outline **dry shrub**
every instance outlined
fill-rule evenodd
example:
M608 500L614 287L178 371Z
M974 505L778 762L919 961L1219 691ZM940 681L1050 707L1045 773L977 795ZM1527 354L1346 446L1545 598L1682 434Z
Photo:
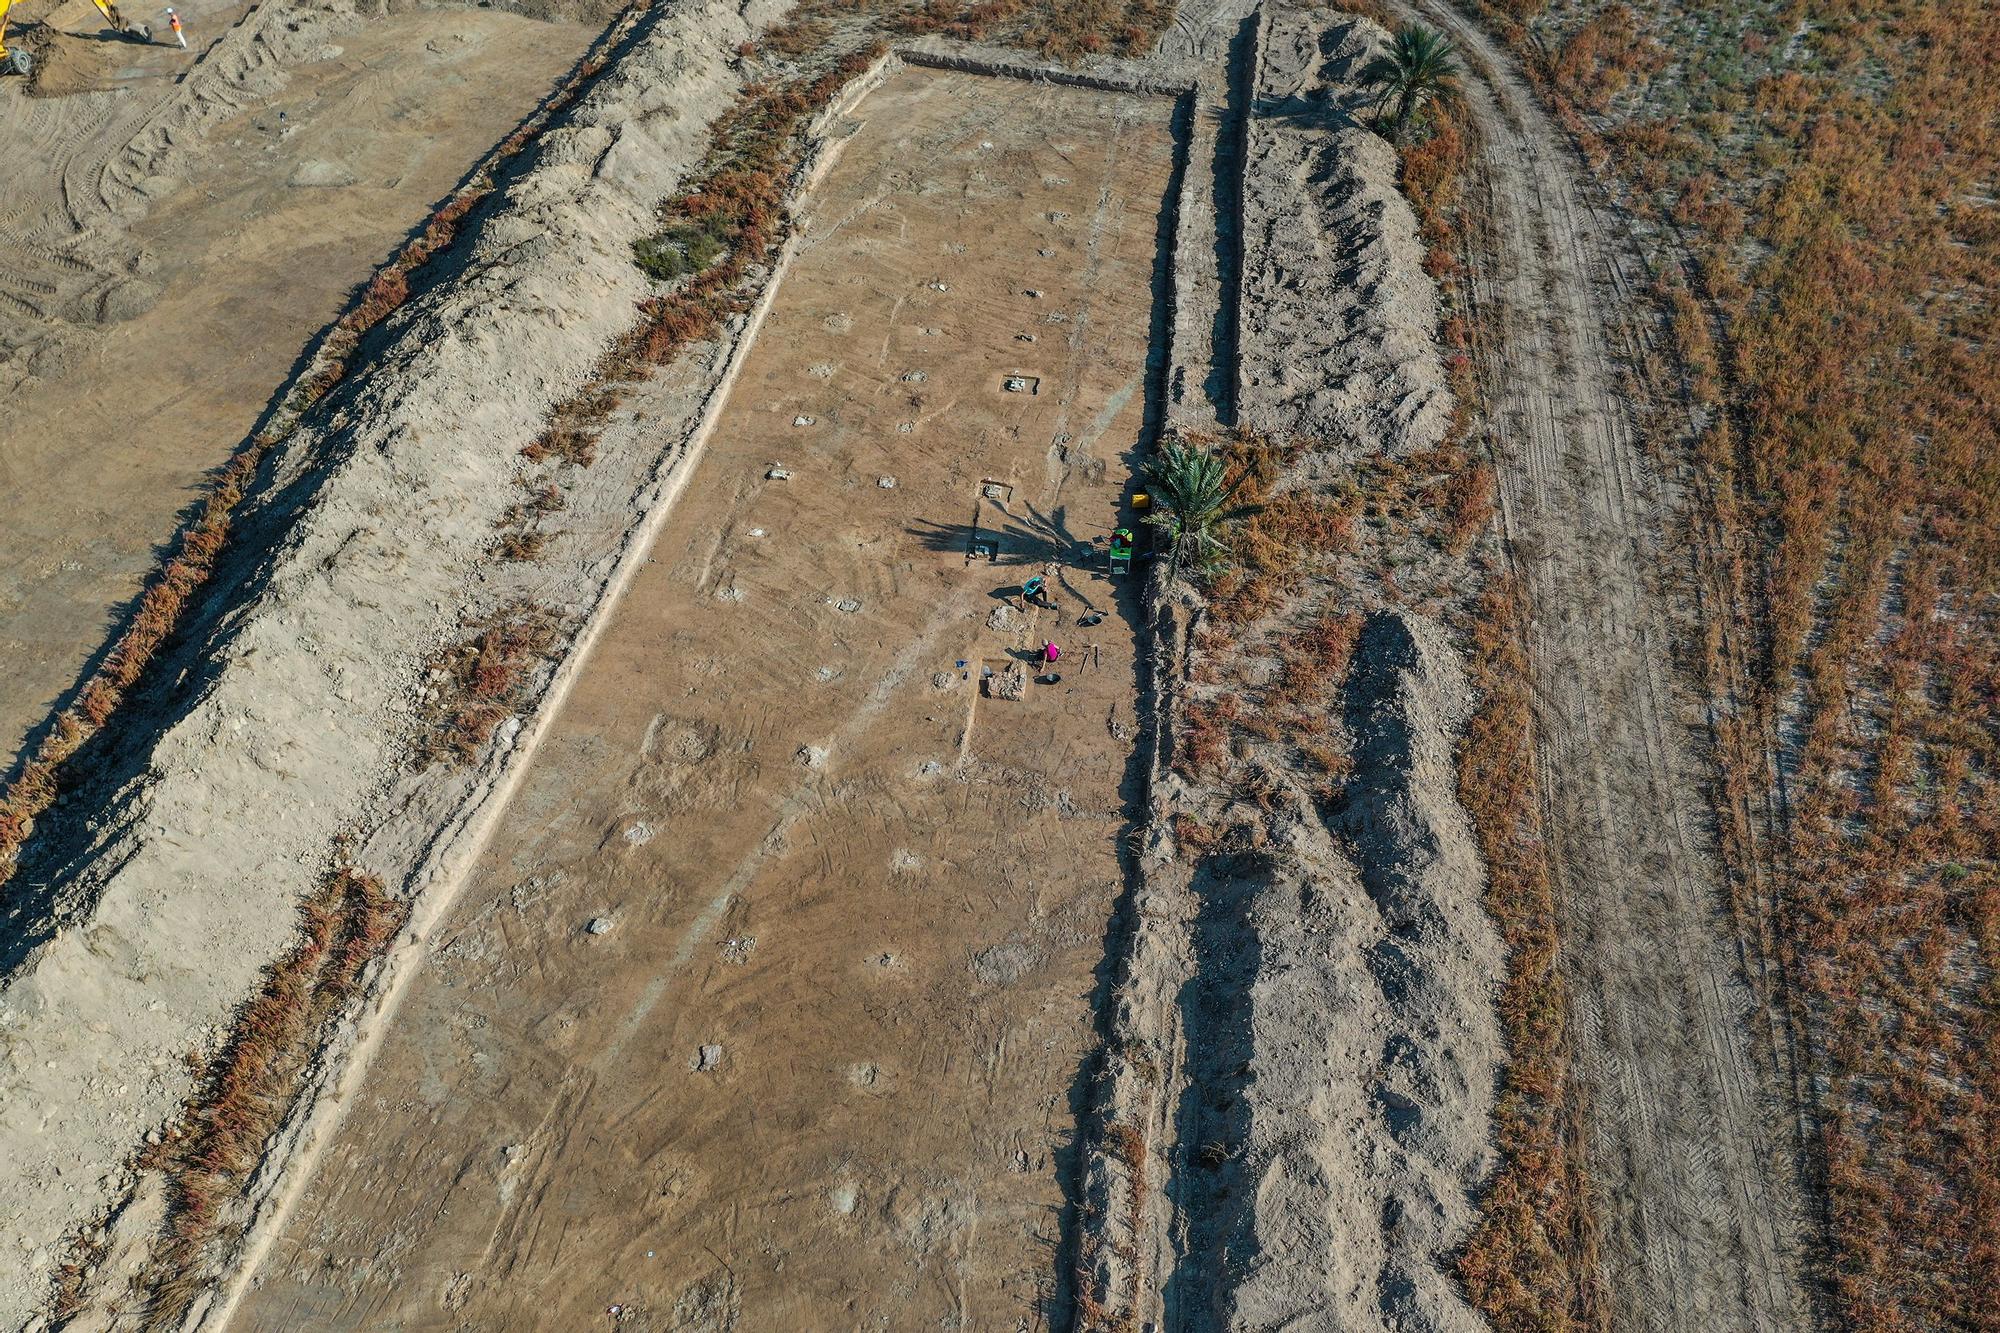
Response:
M410 294L406 270L392 265L377 273L364 290L362 297L354 309L342 322L346 327L356 332L362 332L372 327L407 301Z
M1685 284L1670 277L1663 277L1656 287L1656 295L1666 308L1678 347L1687 390L1693 401L1704 406L1713 406L1721 400L1722 372L1708 317Z
M1336 556L1353 548L1353 513L1349 506L1312 492L1290 491L1270 501L1262 513L1253 516L1249 524L1259 541L1273 544L1299 558L1322 558Z
M1220 694L1210 698L1187 701L1179 711L1179 724L1172 763L1174 771L1191 780L1221 776L1228 771L1232 729L1242 712L1239 700L1234 695Z
M0 883L12 876L20 850L36 819L52 804L61 787L60 766L106 723L177 624L191 598L207 581L226 542L234 512L261 460L278 438L260 434L218 473L194 518L181 535L177 548L142 594L130 620L72 705L57 715L37 752L17 771L0 800Z
M1629 6L1621 4L1608 8L1575 32L1563 46L1554 66L1555 79L1564 92L1589 111L1602 113L1634 77L1658 68L1662 55L1657 45L1638 31L1637 17Z
M1306 710L1322 714L1338 706L1333 693L1345 682L1364 619L1357 611L1328 607L1307 628L1287 635L1281 653L1279 679L1260 702L1259 714L1285 717L1293 730L1324 731L1324 723L1304 723L1299 715Z
M1096 55L1140 56L1150 51L1173 14L1172 0L970 0L929 0L925 4L887 19L894 31L909 34L936 33L961 40L1001 42L1022 46L1050 59L1069 62Z
M1178 813L1173 818L1174 837L1180 852L1192 859L1198 859L1213 851L1222 842L1222 830L1185 813Z
M495 525L500 531L491 552L499 558L516 562L536 559L554 534L538 525L547 517L562 510L567 502L557 484L546 482L538 485L525 477L522 482L528 489L528 495L511 505Z
M1442 264L1444 273L1454 272L1456 265L1449 252L1459 243L1451 223L1460 201L1460 189L1467 158L1467 112L1457 103L1433 104L1423 136L1403 149L1400 165L1401 186L1419 220L1420 228L1433 253L1446 252L1442 260L1426 262Z
M1508 967L1498 1006L1509 1056L1493 1118L1501 1165L1491 1182L1476 1230L1457 1259L1457 1271L1474 1303L1499 1333L1587 1330L1602 1327L1594 1270L1594 1232L1570 1086L1568 1001L1558 958L1558 916L1544 853L1535 768L1530 664L1522 637L1521 591L1511 578L1496 579L1482 598L1469 666L1480 700L1460 752L1459 797L1472 818L1488 874L1486 904L1508 950Z
M432 668L433 692L427 697L415 756L421 764L449 760L469 762L477 757L500 723L522 711L528 702L535 672L551 656L558 642L555 617L530 605L518 604L495 614L469 637L443 653Z
M1482 1202L1479 1219L1455 1266L1472 1302L1498 1333L1576 1333L1606 1327L1596 1284L1595 1228L1580 1141L1581 1104L1569 1070L1567 1001L1558 961L1557 909L1541 836L1529 664L1521 635L1521 592L1509 577L1484 589L1473 622L1469 672L1481 700L1460 750L1459 796L1473 821L1488 873L1486 904L1508 949L1507 971L1498 1006L1509 1056L1493 1118L1498 1167ZM1432 536L1459 555L1492 523L1496 482L1490 464L1474 461L1465 446L1480 388L1473 367L1480 336L1459 255L1468 251L1479 221L1461 188L1474 131L1463 104L1440 109L1428 138L1404 150L1401 179L1429 249L1425 267L1439 281L1445 316L1441 330L1456 407L1451 430L1440 447L1365 477L1370 515L1388 534L1407 525ZM1499 26L1526 37L1518 22L1541 11L1541 0L1518 0L1501 12ZM1334 778L1344 772L1345 755L1329 754ZM1347 626L1334 631L1352 647Z
M533 561L539 559L553 534L545 531L522 530L503 532L495 541L489 551L495 558L516 563Z
M1483 463L1465 465L1453 473L1447 483L1446 506L1446 539L1448 550L1461 553L1491 522L1495 511L1496 481L1492 466Z
M150 1293L147 1327L171 1326L181 1319L208 1282L210 1264L247 1220L231 1210L261 1160L270 1139L296 1107L305 1086L305 1074L330 1025L357 992L367 965L378 957L407 917L407 904L389 895L374 878L351 867L333 872L300 906L301 940L268 970L258 992L241 1008L225 1046L204 1071L180 1121L152 1155L169 1180L169 1211L140 1285Z

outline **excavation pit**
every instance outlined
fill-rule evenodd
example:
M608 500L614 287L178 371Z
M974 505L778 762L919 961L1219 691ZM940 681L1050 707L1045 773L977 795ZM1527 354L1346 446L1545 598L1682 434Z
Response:
M1092 630L1092 666L971 724L983 675L968 667L965 706L933 683L958 660L1028 676L1047 613L988 627L994 600L1115 517L1155 391L1148 330L1163 327L1159 248L1175 154L1172 99L905 67L864 100L833 164L801 209L810 222L683 494L602 636L439 938L454 942L424 965L358 1096L381 1111L347 1118L245 1302L243 1327L426 1324L448 1289L458 1323L582 1328L603 1317L605 1290L630 1308L668 1312L726 1268L745 1328L820 1327L835 1309L898 1327L1039 1322L1064 1193L1056 1168L1074 1122L1059 1112L1095 1038L1090 998L1121 874L1117 845L1131 825L1132 741L1103 722L1136 711L1135 591L1088 567L1063 568L1062 580L1114 612ZM1018 372L1019 336L1050 310L1071 321L1034 393L992 391ZM867 485L769 485L765 473L809 436L814 462ZM692 757L645 744L663 714L716 737ZM533 1176L501 1188L493 1144L527 1143ZM1034 303L1022 301L1014 256L1054 250ZM580 964L570 934L595 912L620 923ZM778 539L738 552L718 535L756 527ZM851 1211L825 1205L834 1168L856 1193ZM911 424L909 369L918 364L929 407ZM636 818L655 831L643 845L605 835ZM896 504L856 499L893 474ZM801 689L801 662L835 667L833 676ZM1068 431L1080 441L1052 464L1044 442ZM717 600L716 587L739 588L756 616ZM546 887L523 911L512 890L529 878ZM938 254L952 253L946 295L933 288ZM692 1078L689 1051L728 1052ZM730 961L719 949L754 937L756 955ZM821 601L827 588L860 604L848 615ZM390 1247L394 1264L348 1261Z

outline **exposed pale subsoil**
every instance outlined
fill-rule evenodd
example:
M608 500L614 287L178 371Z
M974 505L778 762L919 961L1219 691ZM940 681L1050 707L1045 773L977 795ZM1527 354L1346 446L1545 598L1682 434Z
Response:
M1455 790L1451 752L1470 699L1448 634L1406 605L1444 558L1417 542L1405 592L1386 597L1380 573L1320 564L1335 554L1311 549L1265 611L1245 624L1213 624L1216 608L1183 588L1157 608L1170 739L1156 767L1098 1110L1100 1143L1089 1176L1082 1328L1478 1329L1448 1270L1490 1163L1486 1132L1500 1043L1492 1003L1502 952L1480 905L1483 871ZM1392 154L1343 110L1344 82L1382 33L1303 6L1268 7L1238 82L1249 100L1243 184L1245 301L1234 329L1246 421L1291 441L1274 452L1288 462L1267 482L1273 502L1329 505L1359 460L1397 459L1437 444L1452 410L1435 347L1437 309ZM1232 701L1255 713L1257 686L1302 667L1327 682L1292 705L1324 711L1315 735L1346 764L1344 780L1300 764L1301 722L1280 712L1227 734L1220 772L1187 761L1199 711ZM1294 642L1339 610L1360 621L1352 662L1315 662Z
M0 745L10 761L104 641L202 479L249 434L317 332L339 313L348 295L489 148L525 116L586 47L596 29L479 10L414 9L369 17L322 14L225 73L258 20L232 32L213 28L231 15L189 10L190 31L218 45L184 85L169 80L197 58L161 48L70 39L141 63L113 92L28 98L12 79L0 84L0 152L9 164L0 255L0 355L15 375L0 440ZM215 99L132 166L115 152L193 98L208 80Z
M1242 339L1237 407L1243 424L1257 430L1311 437L1352 458L1421 452L1443 441L1453 404L1437 349L1438 309L1415 219L1400 193L1396 150L1373 129L1338 111L1362 101L1359 73L1382 48L1380 31L1371 23L1333 22L1333 14L1268 4L1247 143L1243 196L1245 261L1239 302L1257 336Z
M1260 847L1199 858L1192 879L1194 971L1179 1005L1185 1068L1179 1071L1170 1192L1183 1230L1161 1297L1167 1328L1479 1330L1484 1325L1458 1292L1444 1261L1471 1224L1477 1190L1491 1164L1486 1135L1499 1042L1491 999L1502 955L1478 899L1484 880L1466 816L1455 799L1451 750L1470 698L1448 638L1421 617L1382 612L1368 619L1343 696L1357 763L1339 799L1321 806L1287 792Z
M241 538L172 659L100 748L89 791L45 817L10 888L0 1009L0 1151L13 1168L0 1184L0 1212L14 1229L18 1261L0 1270L0 1314L21 1318L38 1303L64 1238L130 1188L121 1165L147 1131L180 1107L191 1082L187 1058L209 1052L262 969L291 939L294 908L357 826L378 839L362 849L415 887L456 869L449 859L496 772L453 773L432 784L408 782L407 757L419 676L441 644L453 638L491 553L495 525L518 495L519 450L538 433L552 405L586 380L648 286L630 263L630 245L707 146L707 122L736 92L735 49L771 19L770 8L689 0L659 5L637 26L618 61L550 131L452 254L447 281L420 293L372 335L372 375L331 395L311 421L272 450L264 489L241 517ZM628 509L607 549L582 544L541 566L551 604L589 608L619 569L620 543L638 519ZM655 459L685 436L657 439Z
M1672 672L1675 621L1668 600L1682 561L1667 545L1673 486L1640 454L1619 367L1636 351L1635 270L1618 241L1618 220L1593 211L1577 188L1578 163L1495 44L1442 6L1419 7L1476 59L1466 92L1485 141L1473 202L1488 213L1493 256L1475 272L1475 295L1501 339L1488 389L1505 528L1530 597L1542 768L1576 1012L1577 1058L1590 1109L1589 1161L1604 1225L1606 1279L1616 1327L1699 1330L1804 1327L1799 1186L1791 1137L1796 1121L1777 1091L1768 1023L1743 980L1707 813L1696 739L1699 717Z
M605 633L425 967L235 1326L580 1325L614 1307L640 1327L1041 1326L1055 1259L1073 1086L1091 1037L1090 993L1117 884L1135 706L1130 609L1090 556L1114 522L1146 412L1157 251L1173 152L1171 102L910 69L873 94L810 209L811 227L669 524ZM1009 671L1047 636L1062 645L1061 678L1016 702L981 696L981 667ZM1060 612L1008 610L1003 594L1052 559ZM1001 542L999 562L966 558L972 538Z

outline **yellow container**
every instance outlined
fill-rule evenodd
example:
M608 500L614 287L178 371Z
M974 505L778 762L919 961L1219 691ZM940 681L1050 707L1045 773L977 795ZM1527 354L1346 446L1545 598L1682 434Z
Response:
M1143 513L1150 510L1152 501L1150 495L1146 493L1135 493L1132 498L1131 504L1134 511Z

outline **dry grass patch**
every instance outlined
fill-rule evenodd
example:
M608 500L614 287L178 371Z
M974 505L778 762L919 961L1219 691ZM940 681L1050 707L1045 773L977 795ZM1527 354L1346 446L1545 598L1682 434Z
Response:
M537 671L552 657L559 642L558 621L553 615L523 603L497 611L463 640L443 652L430 671L415 756L422 765L449 759L463 763L477 758L502 722L525 711L532 699Z
M1469 674L1481 698L1460 751L1459 799L1472 818L1488 877L1486 904L1508 950L1508 968L1498 1007L1509 1055L1493 1120L1501 1163L1483 1202L1480 1222L1458 1259L1457 1271L1475 1305L1499 1333L1566 1333L1607 1327L1596 1275L1596 1232L1582 1167L1581 1108L1570 1074L1569 1007L1560 967L1557 907L1546 861L1535 772L1530 662L1522 639L1521 588L1509 577L1489 585L1478 613Z
M174 1327L209 1283L213 1269L248 1223L238 1203L270 1140L300 1102L309 1068L330 1026L358 992L366 967L377 958L406 918L407 904L389 895L373 877L350 867L334 871L300 907L301 938L291 951L267 970L262 986L240 1012L225 1045L201 1073L182 1119L140 1165L166 1173L170 1212L137 1287L147 1294L144 1328Z
M1857 1330L2000 1329L2000 1158L1984 1147L2000 1139L1995 870L2000 856L2000 449L2000 354L1994 341L2000 238L1992 196L2000 173L1999 10L1964 0L1921 0L1901 6L1653 6L1639 14L1589 5L1529 32L1517 23L1540 5L1497 16L1547 99L1587 155L1617 171L1627 205L1668 240L1650 254L1693 428L1687 445L1703 506L1690 525L1702 548L1707 639L1698 658L1711 686L1724 846L1742 928L1784 965L1786 1007L1809 1064L1798 1083L1817 1122L1805 1144L1827 1208L1816 1274L1826 1319Z

